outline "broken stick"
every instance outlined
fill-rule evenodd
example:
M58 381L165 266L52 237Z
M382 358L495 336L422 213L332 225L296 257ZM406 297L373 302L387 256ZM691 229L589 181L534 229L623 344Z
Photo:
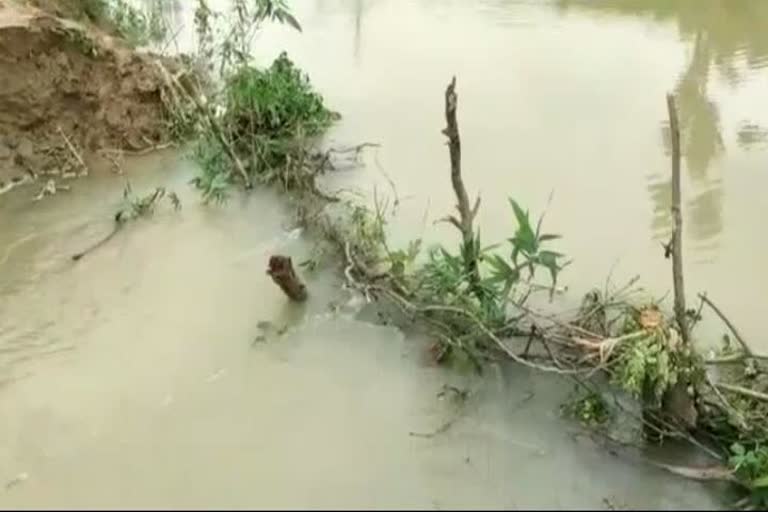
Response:
M473 228L473 222L480 207L480 196L476 199L474 206L470 207L469 197L462 178L461 163L461 145L457 117L458 98L455 90L457 78L453 77L445 92L445 107L446 127L442 132L448 139L451 170L451 181L457 200L458 219L451 214L444 220L454 225L462 235L464 251L472 247L475 242L475 236ZM465 262L474 293L478 296L482 295L478 265L474 251L467 254Z
M300 280L295 271L290 257L278 255L270 256L268 272L267 273L272 279L292 301L299 302L304 302L307 298L307 292L306 287Z

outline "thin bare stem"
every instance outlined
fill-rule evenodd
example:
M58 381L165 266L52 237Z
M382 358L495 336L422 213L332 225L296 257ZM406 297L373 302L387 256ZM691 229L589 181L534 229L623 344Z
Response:
M743 349L746 354L750 356L755 356L751 348L735 326L715 304L704 294L698 294L703 303L707 304L720 318L734 335L734 336Z
M448 139L451 168L451 181L457 200L457 209L459 213L459 219L449 215L446 220L456 226L462 234L463 243L465 248L471 247L475 240L473 226L473 222L480 205L480 197L476 199L474 206L470 208L470 201L462 178L461 159L461 145L457 119L457 110L458 100L456 92L456 78L453 77L445 92L445 113L447 126L442 132ZM478 264L473 254L469 255L465 262L470 281L475 294L481 298L480 278Z
M678 117L675 98L672 94L667 94L667 100L672 146L672 213L674 228L672 242L673 275L674 293L674 306L676 319L680 329L682 338L686 344L689 340L688 322L686 316L686 306L684 285L683 262L681 197L681 181L680 174L681 160L680 135Z
M742 387L740 386L723 383L717 383L716 386L722 390L731 392L762 401L768 402L768 394L760 392L747 388Z
M66 135L60 126L57 127L59 133L63 139L69 150L78 162L84 171L88 173L88 168L85 163L84 160L80 154L76 149L73 144L70 140Z

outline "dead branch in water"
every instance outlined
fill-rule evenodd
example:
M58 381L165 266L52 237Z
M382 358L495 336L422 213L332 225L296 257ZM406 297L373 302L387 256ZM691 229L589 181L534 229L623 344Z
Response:
M453 77L445 92L445 113L447 126L442 132L448 139L451 168L451 181L457 200L457 209L459 213L459 219L452 215L447 216L444 220L454 225L462 234L463 243L465 248L471 247L475 240L473 222L477 214L480 204L479 195L474 205L470 210L469 198L461 175L461 145L456 112L458 101L455 89L457 79ZM479 288L480 279L477 260L471 255L465 262L475 293L480 293Z
M167 193L166 189L162 187L157 187L152 193L140 198L131 198L132 191L129 183L125 189L123 195L128 204L116 212L114 216L114 225L112 230L108 235L85 250L76 254L71 257L73 261L77 261L86 255L102 246L111 240L124 226L129 220L133 220L153 213L157 204L166 196L173 206L174 210L181 210L181 201L174 192Z
M719 465L703 468L683 466L677 466L649 460L650 464L671 473L688 479L700 481L719 481L739 484L740 482L734 475L732 471L726 467Z
M700 299L712 309L725 324L734 335L734 336L744 351L749 356L753 358L754 354L751 348L735 326L715 304L704 294L699 294Z
M70 257L74 261L78 261L88 254L99 248L111 240L120 230L125 225L126 219L123 210L119 210L114 217L114 223L112 231L106 236L88 248Z
M681 165L680 132L675 97L671 94L667 94L667 101L672 147L672 213L674 228L671 244L671 249L673 264L674 306L676 319L683 339L686 344L689 340L688 322L686 316L686 306L684 285L683 264L682 226L680 169Z
M768 394L757 391L739 386L723 383L716 383L715 385L722 390L748 397L756 399L761 401L768 402Z
M307 298L307 292L306 287L300 280L294 269L291 258L286 256L275 255L270 257L267 273L272 279L292 301L299 302L304 302Z

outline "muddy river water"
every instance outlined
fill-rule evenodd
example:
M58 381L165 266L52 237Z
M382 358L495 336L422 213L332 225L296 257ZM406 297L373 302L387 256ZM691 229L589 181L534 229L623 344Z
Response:
M515 367L494 368L481 378L462 376L426 365L421 341L406 339L397 329L361 322L332 274L308 277L312 298L303 309L289 305L264 273L267 256L278 251L305 258L312 246L291 228L291 213L277 197L265 191L231 199L225 207L203 207L187 184L194 164L171 152L134 159L127 168L134 190L163 185L181 194L182 212L162 211L129 227L106 246L74 265L68 257L107 233L125 179L108 175L75 182L71 191L32 204L29 189L0 198L0 508L70 507L491 508L641 507L661 509L719 506L718 498L708 488L614 456L584 440L557 412L569 384ZM509 0L293 0L304 33L268 26L256 41L256 56L267 61L286 49L343 118L330 135L331 143L379 142L363 169L333 174L324 186L392 195L392 180L401 202L389 228L395 244L415 237L452 242L456 233L433 222L452 208L447 153L441 137L443 89L454 73L458 80L467 187L483 195L480 223L486 241L506 238L514 227L506 199L511 195L538 213L546 207L548 229L564 234L561 248L575 260L562 279L574 300L612 273L617 282L637 274L652 293L662 296L670 287L670 270L660 248L670 231L665 92L678 93L684 141L684 213L688 294L707 290L757 348L768 349L760 318L766 311L768 241L759 226L768 209L768 3L761 0ZM469 389L471 398L462 410L436 396L446 384ZM188 34L193 14L171 1L173 18ZM257 342L263 321L288 331ZM702 330L703 343L715 341L723 329L713 322ZM458 415L449 430L430 439L409 434L433 431Z

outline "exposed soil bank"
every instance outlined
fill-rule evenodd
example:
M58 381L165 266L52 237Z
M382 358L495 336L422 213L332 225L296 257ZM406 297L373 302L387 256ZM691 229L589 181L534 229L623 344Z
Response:
M13 183L46 175L65 175L84 171L75 152L84 157L99 149L108 148L138 150L156 145L165 139L164 107L162 98L163 79L151 61L159 57L133 50L120 41L95 28L31 7L0 1L0 192L10 189Z

